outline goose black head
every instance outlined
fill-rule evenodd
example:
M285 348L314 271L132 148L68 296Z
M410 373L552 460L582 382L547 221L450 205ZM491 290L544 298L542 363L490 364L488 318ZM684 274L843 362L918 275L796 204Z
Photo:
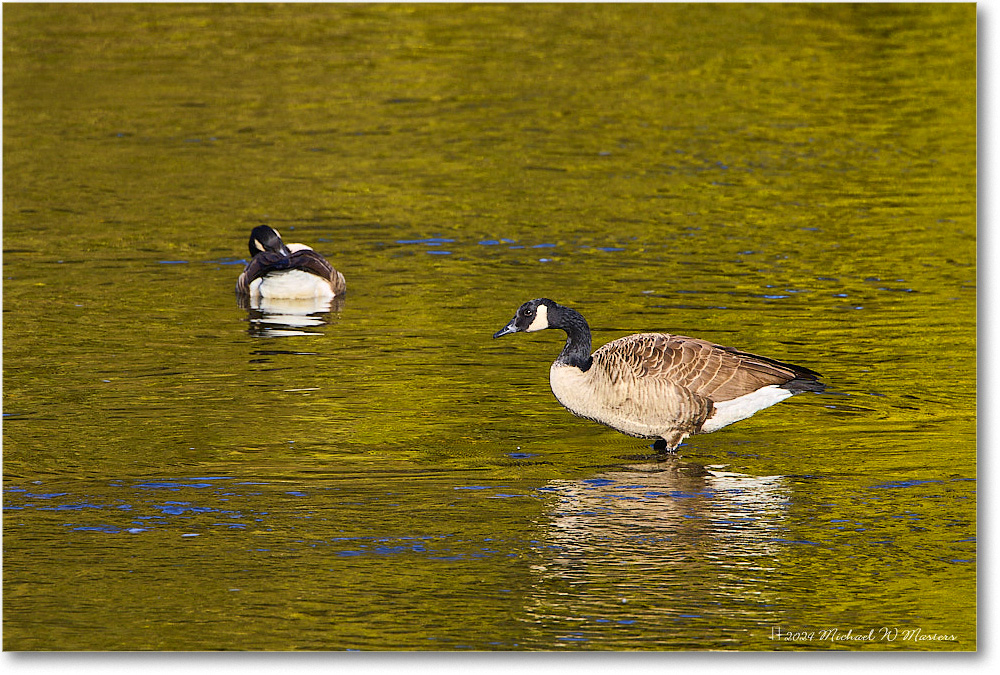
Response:
M252 257L266 251L273 251L286 256L290 255L290 252L283 242L279 233L272 227L265 225L261 225L254 228L251 233L248 246Z
M495 333L493 337L496 338L516 332L532 332L550 328L549 312L558 307L556 303L546 298L539 298L524 303L518 309L515 315L505 327Z

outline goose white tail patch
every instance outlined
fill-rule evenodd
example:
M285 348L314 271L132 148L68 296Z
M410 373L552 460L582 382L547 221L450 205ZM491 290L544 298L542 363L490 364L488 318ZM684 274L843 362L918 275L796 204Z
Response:
M289 270L271 273L262 278L255 279L251 284L249 289L252 298L330 298L334 295L329 282L322 278L301 270Z
M775 404L791 396L792 392L777 385L768 385L748 394L726 401L715 403L713 416L705 422L700 430L703 433L710 433L735 422L748 418L760 410Z
M549 328L547 316L547 306L543 304L539 304L536 309L536 314L535 318L529 326L525 330L525 332L533 332Z

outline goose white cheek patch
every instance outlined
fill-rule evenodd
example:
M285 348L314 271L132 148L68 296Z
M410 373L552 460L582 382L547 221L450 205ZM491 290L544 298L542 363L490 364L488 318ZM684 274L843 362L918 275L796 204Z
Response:
M536 314L535 318L525 331L526 332L534 332L548 328L547 313L547 305L539 304L536 309Z

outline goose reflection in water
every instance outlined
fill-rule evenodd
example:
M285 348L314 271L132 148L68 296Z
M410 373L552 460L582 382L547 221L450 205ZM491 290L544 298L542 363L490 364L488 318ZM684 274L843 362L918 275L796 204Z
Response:
M284 337L302 335L314 335L320 333L318 329L328 324L330 312L340 312L345 304L345 299L342 295L331 298L299 298L295 299L277 298L260 298L253 301L248 296L238 296L238 303L241 308L248 310L249 334L255 337Z
M550 539L572 551L607 546L609 537L622 540L627 549L651 540L641 535L652 535L656 540L671 542L673 546L656 545L656 557L670 556L672 547L677 554L690 546L702 547L704 536L714 537L713 554L724 555L724 548L732 542L734 554L743 555L771 553L786 515L789 493L783 476L751 476L725 471L723 466L704 466L672 458L647 464L635 464L604 472L582 480L552 479L543 490L559 496L551 512Z
M720 466L703 467L673 459L616 468L582 479L554 479L540 489L552 499L541 524L545 533L535 544L540 554L531 569L534 579L525 621L540 626L569 621L571 617L628 617L630 607L640 614L651 611L650 602L663 614L665 631L694 608L714 602L719 594L753 603L769 603L767 582L776 568L775 558L786 543L790 489L784 476L757 477L727 472ZM704 586L705 577L716 580Z

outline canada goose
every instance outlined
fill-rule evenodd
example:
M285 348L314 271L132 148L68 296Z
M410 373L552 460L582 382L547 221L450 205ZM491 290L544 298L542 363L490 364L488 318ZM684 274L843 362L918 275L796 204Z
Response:
M524 303L506 326L494 334L494 339L514 332L532 332L549 328L560 328L568 334L566 344L550 369L550 385L558 401L571 412L636 437L663 439L653 446L658 450L671 452L690 434L712 432L747 417L792 395L805 391L821 392L826 388L815 371L689 337L656 333L635 334L612 341L590 354L591 332L582 314L544 297Z
M248 296L256 303L262 298L298 299L303 298L330 298L344 294L346 290L346 283L342 274L334 269L325 258L305 244L284 244L279 233L268 225L259 225L252 230L248 243L251 259L237 280L236 291L239 296Z

